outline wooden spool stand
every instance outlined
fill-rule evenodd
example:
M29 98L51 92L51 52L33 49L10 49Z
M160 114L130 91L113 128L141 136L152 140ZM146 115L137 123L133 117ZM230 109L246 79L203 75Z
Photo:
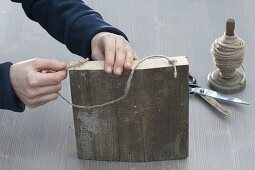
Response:
M207 79L207 83L210 88L216 91L229 94L236 93L241 91L245 88L246 84L246 79L243 73L234 70L233 77L227 79L222 76L219 69L218 69L208 74ZM226 35L229 36L233 36L235 35L234 31L235 27L235 21L232 19L228 19L226 23ZM225 70L221 70L222 73ZM227 69L229 68L224 68Z
M188 154L188 122L189 118L188 69L188 63L186 57L176 57L177 63L177 71L178 75L176 79L173 77L174 67L170 66L167 60L160 58L147 60L140 64L134 74L131 84L130 90L126 98L117 103L94 109L81 109L73 108L74 121L78 156L81 159L99 160L122 161L137 162L166 160L187 158ZM101 104L119 97L123 95L126 82L131 71L126 69L121 77L105 74L103 61L89 61L82 66L69 71L72 97L72 103L82 105L90 105Z

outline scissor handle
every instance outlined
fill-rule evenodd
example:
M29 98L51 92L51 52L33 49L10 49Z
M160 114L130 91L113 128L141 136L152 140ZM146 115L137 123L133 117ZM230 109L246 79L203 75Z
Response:
M196 84L189 83L189 94L193 94L195 93L191 90L194 88L199 88L200 86Z
M196 84L197 82L195 78L190 74L189 75L189 84Z

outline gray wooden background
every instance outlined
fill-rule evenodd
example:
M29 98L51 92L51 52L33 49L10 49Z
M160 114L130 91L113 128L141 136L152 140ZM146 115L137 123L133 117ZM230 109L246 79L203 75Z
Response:
M219 114L196 96L190 96L190 157L186 160L140 163L105 162L101 161L86 161L77 159L72 111L71 107L60 99L33 110L28 109L23 113L16 113L0 110L0 169L21 170L31 169L36 170L61 170L78 169L95 170L99 169L108 170L140 170L156 170L185 169L203 170L208 169L255 169L255 102L254 98L255 86L255 66L254 50L255 44L255 0L224 0L220 1L202 0L121 0L109 0L97 1L87 0L88 4L102 14L106 20L126 32L133 46L141 58L151 54L163 54L171 56L182 55L188 56L190 65L190 72L197 77L200 84L206 88L206 75L214 69L209 51L211 44L215 38L223 34L225 27L226 18L236 18L236 33L246 41L246 56L244 65L248 79L246 89L235 95L252 103L248 107L228 104L224 105L233 111L234 118L225 118ZM15 62L36 57L47 58L55 58L67 62L81 58L72 54L61 44L49 36L38 24L31 21L25 16L20 4L12 3L8 0L2 0L0 6L0 62L9 61ZM63 84L62 94L70 99L69 78Z

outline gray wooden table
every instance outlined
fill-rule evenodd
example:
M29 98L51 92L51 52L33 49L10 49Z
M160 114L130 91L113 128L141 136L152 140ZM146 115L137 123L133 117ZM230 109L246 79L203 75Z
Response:
M252 103L248 107L233 105L225 105L233 112L234 118L225 118L197 97L190 97L190 127L189 158L184 160L142 163L131 163L77 160L72 111L71 107L60 99L33 110L27 108L24 113L16 113L0 110L0 169L25 170L29 169L42 170L64 169L69 170L83 169L92 170L96 169L135 170L142 169L150 170L191 169L197 170L214 169L255 169L255 102L254 98L255 88L255 59L254 55L255 39L255 1L249 0L225 0L221 1L199 0L130 0L126 1L112 0L96 1L88 0L87 3L102 14L106 20L126 32L133 46L141 58L151 54L163 54L171 56L184 55L189 57L190 72L197 77L200 84L206 88L206 75L214 69L209 51L211 44L215 38L223 34L225 27L225 20L230 17L236 19L236 33L246 41L246 56L244 65L247 76L247 89L235 95ZM61 44L49 36L38 24L31 21L25 16L20 4L12 3L8 0L2 0L0 7L0 62L9 61L15 62L35 57L46 58L55 58L67 62L81 58L72 54ZM63 84L62 94L70 99L69 78Z

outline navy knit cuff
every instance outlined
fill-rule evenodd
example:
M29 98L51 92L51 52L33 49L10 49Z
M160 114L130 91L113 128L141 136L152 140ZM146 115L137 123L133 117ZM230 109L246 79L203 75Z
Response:
M22 112L25 110L25 106L24 103L21 102L16 95L12 87L10 80L10 74L9 76L10 71L10 67L12 64L11 62L8 62L0 64L0 109L12 110L13 111L18 112Z

